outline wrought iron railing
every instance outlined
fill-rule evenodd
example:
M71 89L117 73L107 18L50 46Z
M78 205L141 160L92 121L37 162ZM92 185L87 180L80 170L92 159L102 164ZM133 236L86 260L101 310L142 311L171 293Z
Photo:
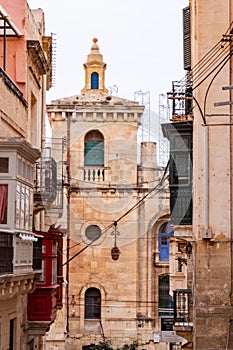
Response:
M193 113L192 108L193 110L192 98L193 100L192 90L192 86L191 82L177 81L173 81L172 86L172 92L168 92L168 98L172 100L172 115L175 116L183 116L192 115Z
M53 203L56 198L57 192L57 164L53 158L51 157L47 157L45 158L41 158L36 164L36 182L35 187L34 198L35 202L41 201L43 204L48 205Z
M174 325L177 326L192 326L193 324L193 309L192 294L191 290L187 289L177 289L179 290L174 290Z
M27 106L28 105L26 101L23 96L23 93L21 91L14 82L6 73L2 67L0 67L0 77L5 83L8 88L22 101L25 106Z

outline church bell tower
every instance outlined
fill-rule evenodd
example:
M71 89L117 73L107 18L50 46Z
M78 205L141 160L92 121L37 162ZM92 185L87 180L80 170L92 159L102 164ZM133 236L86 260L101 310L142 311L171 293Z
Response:
M93 42L93 44L91 48L91 52L88 54L86 63L84 63L85 77L85 86L82 90L82 94L96 94L103 93L107 95L108 91L105 87L105 75L106 63L103 62L103 57L101 53L100 55L99 48L99 47L97 43L98 39L94 37Z

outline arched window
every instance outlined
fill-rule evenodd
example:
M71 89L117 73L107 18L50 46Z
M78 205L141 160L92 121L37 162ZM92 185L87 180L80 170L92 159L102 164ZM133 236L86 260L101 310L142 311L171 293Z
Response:
M101 294L99 289L95 288L90 288L86 290L85 297L85 319L100 319L101 317Z
M84 154L84 165L87 166L103 166L104 164L104 138L102 134L97 130L92 130L87 133L85 137Z
M171 315L173 311L172 306L172 298L169 293L170 286L169 275L159 276L159 316L166 316Z
M91 74L91 89L99 89L99 77L98 73L94 72Z
M169 259L169 237L173 236L173 232L169 223L165 223L160 227L159 232L159 260L162 261L168 261Z

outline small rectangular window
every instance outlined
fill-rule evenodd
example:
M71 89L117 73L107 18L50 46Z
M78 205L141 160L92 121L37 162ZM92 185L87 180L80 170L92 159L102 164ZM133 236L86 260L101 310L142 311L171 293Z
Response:
M30 164L27 164L27 176L26 176L28 181L31 182L32 180L32 168Z
M15 330L16 332L15 327L16 319L14 318L15 319L11 319L10 322L10 333L9 346L9 350L14 350L15 348Z
M18 158L18 176L22 177L23 173L23 162L21 158Z
M166 246L167 246L168 241L167 238L168 237L163 237L162 235L161 240L161 245Z
M17 184L16 191L16 209L15 224L16 228L19 228L20 226L20 212L21 208L20 210L21 198L21 188L20 184Z
M24 228L25 226L25 188L23 185L21 188L21 200L20 221L20 228Z
M7 224L7 217L8 199L8 185L6 184L0 184L0 224Z
M9 171L9 158L1 157L0 158L0 173L8 173Z
M42 238L40 237L38 237L38 240L34 242L33 243L33 269L35 270L42 269Z
M45 283L46 279L46 261L44 260L43 259L41 263L42 273L39 280L38 279L38 283Z
M57 258L53 258L52 265L52 279L51 283L54 284L58 283L57 282Z
M0 233L0 274L12 273L13 271L13 245L12 234L1 232Z
M26 187L25 190L25 229L28 230L29 230L30 218L30 195L29 188Z

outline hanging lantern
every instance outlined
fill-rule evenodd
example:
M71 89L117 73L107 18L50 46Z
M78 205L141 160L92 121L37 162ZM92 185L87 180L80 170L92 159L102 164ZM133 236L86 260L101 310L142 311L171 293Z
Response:
M111 255L112 259L116 261L117 260L119 259L120 253L120 249L116 246L114 246L111 250Z
M112 249L111 250L111 255L112 259L116 261L117 260L119 259L120 251L121 250L117 247L117 243L116 241L117 235L119 235L120 234L118 230L117 229L117 223L116 221L113 223L114 227L114 232L113 230L112 235L114 235L114 245Z

